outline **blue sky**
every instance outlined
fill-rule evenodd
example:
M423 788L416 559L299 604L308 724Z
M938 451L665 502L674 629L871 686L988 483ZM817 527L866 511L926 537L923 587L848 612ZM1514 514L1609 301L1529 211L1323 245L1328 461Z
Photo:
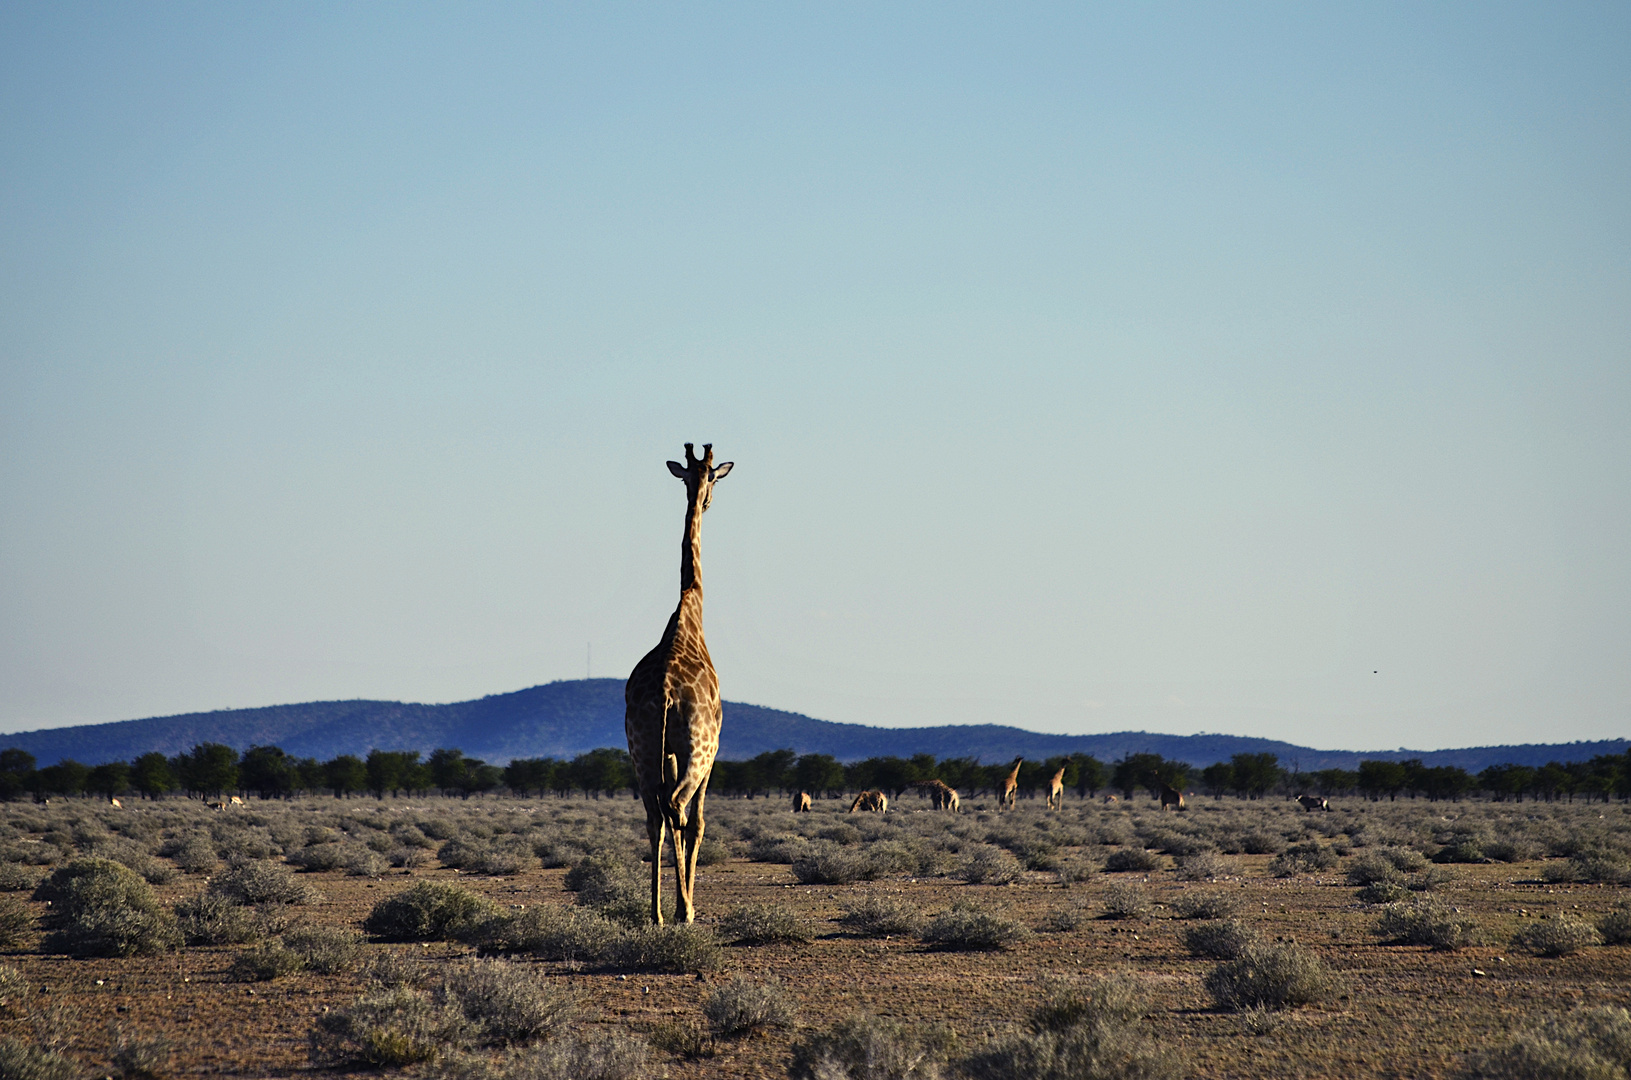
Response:
M709 637L726 697L875 725L1000 722L1046 731L1226 731L1349 750L1625 737L1631 698L1631 12L1621 5L625 6L8 5L0 23L0 731L336 697L453 701L586 673L622 677L656 640L676 597L683 491L662 466L690 439L736 461L703 530Z

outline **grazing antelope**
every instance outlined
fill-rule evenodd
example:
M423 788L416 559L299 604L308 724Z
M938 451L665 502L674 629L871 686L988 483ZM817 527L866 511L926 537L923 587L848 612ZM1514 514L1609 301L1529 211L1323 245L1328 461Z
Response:
M1060 767L1050 780L1050 788L1046 807L1051 810L1057 810L1062 809L1063 793L1064 788L1063 779L1065 772L1065 767Z
M854 813L859 810L879 812L880 813L887 812L888 806L888 799L884 792L875 790L861 791L852 804L849 812Z
M1307 811L1323 810L1329 812L1330 808L1327 799L1308 795L1300 795L1295 800Z
M1001 795L999 799L999 807L1004 807L1010 810L1014 809L1017 791L1018 778L1023 757L1016 757L1011 770L1005 778Z
M1172 807L1179 811L1187 810L1183 793L1163 783L1160 796L1161 808L1163 812Z
M798 791L793 798L793 802L792 809L795 813L812 811L812 798L809 792L803 791Z
M235 795L228 800L228 805L234 807L241 807L245 805L243 798Z
M110 796L110 805L114 808L122 808L122 804L119 799Z
M1103 805L1108 806L1116 804L1119 802L1118 797L1113 794L1107 794L1102 798Z

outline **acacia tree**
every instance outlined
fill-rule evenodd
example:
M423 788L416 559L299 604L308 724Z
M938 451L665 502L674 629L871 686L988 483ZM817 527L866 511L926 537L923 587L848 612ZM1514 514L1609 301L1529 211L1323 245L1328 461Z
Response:
M244 754L239 766L239 782L244 789L256 791L263 800L278 797L288 797L295 788L295 762L281 748L274 746L251 746Z
M124 762L109 762L94 767L90 771L85 785L87 790L111 800L130 786L131 766Z
M164 754L154 751L139 755L132 764L131 783L146 799L157 799L178 786L174 772Z

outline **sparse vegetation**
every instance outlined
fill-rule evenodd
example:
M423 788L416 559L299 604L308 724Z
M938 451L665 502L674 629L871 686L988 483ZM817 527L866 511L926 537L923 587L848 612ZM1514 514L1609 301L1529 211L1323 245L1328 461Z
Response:
M1562 957L1602 942L1602 937L1596 927L1580 919L1562 915L1537 921L1519 931L1513 938L1513 945L1538 957Z
M1334 980L1319 958L1296 944L1248 943L1236 957L1221 964L1206 977L1205 984L1216 1005L1222 1008L1235 1009L1258 1007L1276 1009L1299 1007L1319 1001L1331 992Z
M752 1032L775 1028L787 1028L792 1026L797 1010L791 998L780 982L775 980L759 982L737 975L729 983L712 993L704 1003L703 1012L710 1030L715 1037L724 1038L738 1037Z

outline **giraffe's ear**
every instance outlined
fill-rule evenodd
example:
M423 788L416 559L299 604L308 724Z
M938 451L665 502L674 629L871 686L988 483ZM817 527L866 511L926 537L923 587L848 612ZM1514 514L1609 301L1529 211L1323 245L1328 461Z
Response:
M678 462L670 460L667 464L668 469L675 477L683 480L687 479L687 470Z
M729 473L733 466L734 462L726 462L711 469L711 479L715 482L722 479Z

